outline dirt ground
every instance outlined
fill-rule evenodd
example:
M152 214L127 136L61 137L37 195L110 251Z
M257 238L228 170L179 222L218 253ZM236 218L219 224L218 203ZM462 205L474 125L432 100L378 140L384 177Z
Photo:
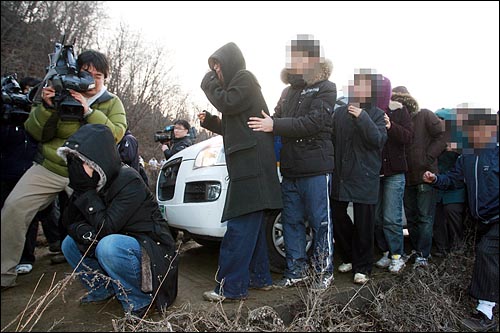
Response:
M123 318L124 314L119 301L113 298L105 304L97 305L79 305L79 299L86 294L78 279L69 279L69 283L63 288L60 294L51 300L53 293L48 296L43 306L35 311L37 315L32 317L35 300L44 295L59 281L68 276L72 272L68 263L53 265L49 262L52 255L46 246L38 247L36 252L37 260L31 273L19 276L17 281L18 286L2 291L1 296L1 331L40 331L73 332L114 331L113 320ZM202 300L202 293L215 287L214 277L217 266L218 250L201 246L192 241L182 244L180 261L178 297L168 311L175 311L180 309L197 310L208 309L216 305ZM250 291L249 297L245 302L244 307L249 310L266 305L283 308L287 304L297 303L300 297L295 287L289 289L276 289L269 291ZM333 293L354 288L350 274L344 275L337 274L334 288L328 289ZM230 311L239 307L238 303L224 303L224 309ZM385 274L374 269L374 275ZM273 279L280 278L279 274L273 274ZM159 318L159 314L153 314L152 319Z

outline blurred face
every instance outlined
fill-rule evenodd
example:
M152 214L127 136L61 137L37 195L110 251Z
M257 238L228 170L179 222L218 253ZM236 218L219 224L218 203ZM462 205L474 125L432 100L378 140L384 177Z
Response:
M479 124L480 125L468 126L467 131L467 135L474 149L479 149L486 148L493 143L497 142L497 135L498 137L497 129L497 125Z
M351 100L356 102L352 104L360 103L364 103L369 101L371 96L371 80L363 76L356 75L353 83L349 87L349 95Z
M217 62L215 62L213 68L215 71L217 75L220 82L223 83L224 81L223 74L221 69L221 65Z
M314 70L315 66L319 63L320 59L319 57L309 57L305 51L292 51L291 54L290 61L287 65L287 69L288 67L291 74L305 74L309 73Z
M181 125L180 124L176 124L174 127L174 137L178 139L187 136L188 132L188 129L185 128Z
M105 79L105 75L101 72L97 71L93 65L85 65L80 69L90 73L94 79L95 83L95 87L92 89L82 93L82 95L88 98L93 96L95 95L103 88Z

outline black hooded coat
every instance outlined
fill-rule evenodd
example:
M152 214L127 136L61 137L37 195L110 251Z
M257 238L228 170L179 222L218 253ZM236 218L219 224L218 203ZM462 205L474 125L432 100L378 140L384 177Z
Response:
M245 60L239 48L233 43L228 43L217 50L208 60L209 66L213 69L214 61L218 62L221 66L224 79L223 85L218 79L214 70L208 72L202 80L201 87L209 100L222 115L222 119L207 112L205 119L201 126L223 136L227 168L230 179L226 199L222 221L250 213L267 209L282 209L281 192L274 149L273 133L255 132L246 125L250 117L262 117L261 110L269 114L267 106L261 92L261 88L255 76L245 68Z
M63 146L58 149L58 154L66 160L69 153L77 155L99 173L100 179L96 190L89 190L80 194L73 194L66 210L75 209L81 214L78 218L68 218L68 214L64 215L63 223L67 226L69 234L74 238L70 231L75 229L75 224L87 223L94 228L98 240L110 234L121 234L133 237L140 243L142 250L147 252L150 262L153 296L160 288L155 300L158 309L166 308L173 303L177 295L177 284L178 272L175 242L166 223L162 217L155 199L137 172L132 168L121 163L120 157L112 134L107 126L99 124L86 124L65 141ZM146 260L144 254L141 260Z

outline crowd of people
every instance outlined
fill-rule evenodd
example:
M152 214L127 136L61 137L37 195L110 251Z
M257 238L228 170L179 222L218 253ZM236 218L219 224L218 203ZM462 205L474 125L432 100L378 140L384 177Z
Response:
M361 69L355 72L349 88L347 105L337 105L337 85L330 80L333 65L325 56L319 42L309 35L300 35L287 46L287 65L280 74L285 86L271 116L255 74L247 69L242 51L232 42L217 49L208 59L209 70L201 80L201 89L220 115L204 111L198 114L201 127L223 136L229 184L221 222L228 222L220 250L215 288L204 293L203 298L209 301L239 300L247 298L251 289L267 290L292 287L312 278L314 291L323 292L334 283L335 269L341 274L350 272L354 284L366 284L371 278L373 265L395 274L401 273L414 257L412 269L426 269L433 256L440 257L464 250L464 221L469 218L477 229L476 257L470 291L471 296L478 300L476 311L463 322L468 328L486 330L497 327L491 312L498 301L499 190L498 177L498 113L468 108L444 109L435 112L421 107L405 86L392 87L390 79L372 69ZM35 228L41 220L52 252L62 251L67 262L80 274L81 282L88 291L81 303L98 302L116 296L126 311L142 317L155 305L160 310L172 305L177 295L178 259L174 240L149 189L138 142L128 127L125 110L119 97L109 92L104 84L110 72L108 60L101 52L87 50L77 57L78 71L90 73L96 87L84 92L69 90L69 95L82 106L78 120L61 118L59 107L53 102L57 92L50 84L31 83L41 94L21 123L2 122L2 155L2 265L2 289L16 286L16 275L30 272L34 263ZM286 258L286 266L281 279L273 281L270 273L265 230L266 211L281 209ZM160 146L164 157L160 163L153 157L147 165L159 169L171 156L192 145L189 122L180 119L173 122L173 138ZM306 251L306 222L312 228L314 236L311 256ZM412 256L406 253L403 234L404 218L407 223ZM6 159L22 154L19 170L10 170ZM342 263L334 268L334 250L338 251ZM280 184L276 167L278 157L282 179ZM346 212L349 204L353 206L353 218ZM281 144L279 152L275 150L276 137Z

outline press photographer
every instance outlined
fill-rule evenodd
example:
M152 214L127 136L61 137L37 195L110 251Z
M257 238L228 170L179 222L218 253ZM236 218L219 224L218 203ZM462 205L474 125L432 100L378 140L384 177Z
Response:
M74 120L81 121L92 112L82 95L86 93L87 97L91 91L96 89L96 83L94 80L93 74L80 67L75 59L73 45L64 45L60 43L56 43L55 52L49 55L51 61L44 81L47 86L42 88L41 97L46 108L54 108L58 113L60 119L64 121L69 121ZM38 102L38 96L35 96L35 102Z
M2 95L1 114L0 119L3 124L8 124L16 126L21 126L28 117L32 104L28 97L23 91L17 80L17 75L15 74L5 76L1 80L1 91Z
M166 159L167 160L172 156L178 152L192 145L192 142L189 134L191 129L191 127L187 121L182 119L174 121L173 127L168 125L162 133L155 133L155 142L161 142L162 144L161 148L163 152Z
M1 212L1 283L2 287L11 287L16 285L16 266L21 255L27 229L36 213L50 204L60 191L65 191L70 196L74 190L69 185L67 164L56 152L84 123L97 124L102 124L110 128L116 143L121 140L127 127L126 114L121 100L115 95L109 92L104 84L110 72L109 62L105 55L97 51L87 50L79 55L75 65L80 76L83 70L91 74L95 83L95 87L81 93L69 87L69 95L81 104L82 120L62 121L59 113L55 107L54 100L56 93L55 87L49 84L58 84L53 80L48 80L56 77L51 75L46 76L49 86L37 90L34 103L28 118L24 124L26 130L33 138L39 142L34 164L26 171L7 198ZM65 84L71 80L61 78ZM39 96L43 101L37 100Z

